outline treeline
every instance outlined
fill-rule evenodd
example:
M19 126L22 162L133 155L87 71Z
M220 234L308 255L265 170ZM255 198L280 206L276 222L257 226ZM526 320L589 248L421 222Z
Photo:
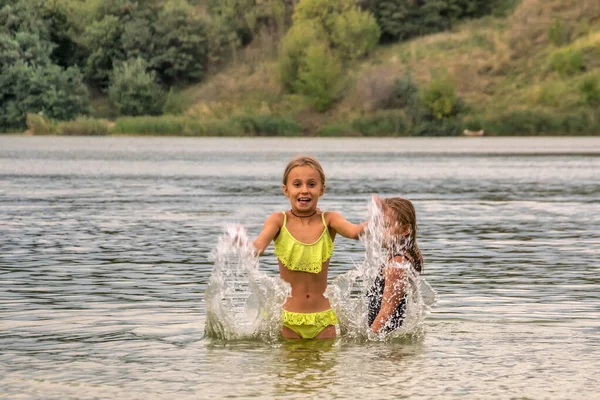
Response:
M155 115L180 112L171 89L199 82L226 65L244 47L249 45L260 35L267 35L281 45L278 60L281 84L286 91L303 95L313 100L316 108L321 111L328 109L340 96L343 72L353 61L366 56L379 43L388 43L451 28L458 20L506 11L517 0L183 0L4 0L0 6L0 130L24 130L27 113L38 114L50 120L70 120L92 114L91 94L105 94L119 116Z

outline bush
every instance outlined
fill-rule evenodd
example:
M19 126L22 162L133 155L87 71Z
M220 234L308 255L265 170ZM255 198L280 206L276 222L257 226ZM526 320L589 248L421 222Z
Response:
M240 126L242 130L246 135L257 136L285 136L296 135L302 131L301 127L296 121L277 116L265 115L242 115L229 118L231 122Z
M185 130L185 122L182 118L176 117L158 117L147 116L143 117L130 117L118 118L115 122L115 126L110 130L115 133L132 134L168 135L181 135Z
M553 24L549 27L548 32L548 36L550 40L555 46L560 47L569 43L570 39L569 33L563 24L560 20L556 19Z
M396 112L378 112L373 115L365 118L363 117L352 120L352 128L358 132L365 136L393 136L400 135L407 136L411 133L408 128L403 114Z
M350 124L346 123L335 123L326 125L321 128L317 132L319 136L330 137L350 136L354 131Z
M206 126L206 132L207 136L226 136L224 137L233 136L243 136L243 132L239 124L234 123L230 120L213 120L211 121L207 121Z
M47 119L43 116L39 114L27 113L26 116L26 120L27 128L35 135L47 135L56 133L56 126L52 121Z
M26 125L26 113L42 113L47 119L70 120L89 111L89 95L87 89L83 83L83 78L76 66L65 70L58 66L52 64L44 66L31 66L21 61L4 70L0 76L0 123L0 127L23 129Z
M297 91L313 99L317 111L321 112L325 111L339 98L341 91L341 65L339 61L331 52L326 43L320 42L311 44L306 51L306 56L300 66L298 73L298 79L295 86Z
M284 37L282 41L278 63L278 68L280 81L286 90L290 92L295 92L300 66L306 56L306 49L313 43L325 40L325 34L322 27L312 21L300 22L293 25Z
M457 136L461 134L463 125L461 120L456 118L444 118L446 119L423 120L414 127L413 135L418 136Z
M455 93L455 88L454 84L450 79L441 77L435 77L423 91L421 97L421 103L424 108L426 113L425 117L432 118L440 120L446 118L454 118L461 112L464 107L463 102L459 99Z
M450 26L450 20L441 16L446 4L442 2L429 0L421 2L400 0L375 0L372 4L372 10L382 30L382 39L385 41L394 41L407 39L416 36L443 30Z
M147 64L143 59L139 58L124 63L115 67L108 91L109 98L112 104L116 106L121 115L137 116L142 115L157 115L161 113L164 100L164 94L161 88L157 82L155 72L146 72Z
M168 94L162 109L162 114L179 115L184 113L188 107L188 103L182 93L177 91L172 87L169 90Z
M149 56L148 62L158 74L162 81L167 83L180 82L196 82L203 79L208 61L209 49L207 35L208 26L204 19L200 16L184 1L177 2L167 2L157 17L154 27L154 33L152 43L153 49Z
M592 106L596 106L600 105L600 80L598 76L592 75L584 78L584 79L579 86L580 96L581 100L583 104Z
M94 136L107 135L109 132L109 126L107 121L88 117L81 117L72 121L62 122L57 125L57 133L61 135L77 135Z
M362 11L358 8L354 8L336 16L333 21L333 29L331 35L331 43L342 59L351 60L357 59L367 55L378 43L381 32L374 17L369 13Z
M570 48L557 50L552 53L550 61L552 69L558 73L559 75L564 77L574 75L585 70L585 65L581 51L577 49L571 49Z
M105 88L109 84L110 78L114 65L126 59L126 55L121 46L122 21L115 16L109 15L100 21L94 21L91 25L86 28L82 38L82 43L89 53L86 61L85 70L86 78L95 85Z
M406 76L395 80L392 89L392 95L386 104L383 104L382 108L393 109L406 109L409 114L415 117L417 117L419 113L420 101L420 95L419 88L410 76Z
M582 135L596 134L600 132L600 121L598 117L587 111L581 111L576 113L564 115L554 115L543 112L533 111L514 111L490 120L484 121L482 125L485 130L494 134L507 136L524 135L554 135L577 134Z
M294 25L307 21L314 22L323 28L329 37L333 31L337 17L342 14L356 7L354 1L350 0L301 0L296 6L293 16Z

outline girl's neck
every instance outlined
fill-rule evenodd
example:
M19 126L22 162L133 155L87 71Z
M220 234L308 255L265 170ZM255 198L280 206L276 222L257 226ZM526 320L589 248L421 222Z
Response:
M307 213L305 214L296 212L292 209L290 209L291 214L295 217L302 219L308 219L312 217L316 214L318 210L316 209L312 212Z

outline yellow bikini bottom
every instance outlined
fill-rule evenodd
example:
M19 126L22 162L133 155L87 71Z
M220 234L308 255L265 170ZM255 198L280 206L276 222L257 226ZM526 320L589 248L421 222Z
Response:
M302 313L292 312L284 310L283 313L283 325L295 332L303 339L313 339L328 326L338 324L338 319L332 308L324 311L313 313Z

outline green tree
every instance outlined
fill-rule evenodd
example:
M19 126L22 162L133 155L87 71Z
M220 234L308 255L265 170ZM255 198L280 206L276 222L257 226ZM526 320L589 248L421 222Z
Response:
M307 48L305 57L300 66L298 73L298 78L295 86L297 91L313 99L315 104L315 108L320 112L326 111L339 97L341 90L341 75L342 70L340 62L331 51L326 42L314 42Z
M52 36L50 19L45 19L48 11L40 0L25 1L12 1L0 8L0 89L0 127L5 128L18 129L25 128L26 113L43 113L46 117L54 119L70 119L87 112L89 107L89 96L79 69L75 67L65 69L53 62L52 55L57 46L49 40Z
M352 0L302 0L297 5L293 15L293 20L294 24L305 21L310 21L317 22L326 32L329 36L333 32L337 17L341 14L356 8L355 2Z
M331 41L333 46L343 59L353 60L364 56L374 49L378 42L381 32L373 15L362 11L357 8L352 8L338 15L333 20L333 24L331 36Z
M454 82L446 76L437 76L430 81L428 85L423 91L421 95L421 101L426 111L425 117L428 117L439 120L457 117L464 107L461 99L456 95Z
M201 16L196 14L186 2L180 1L166 4L159 14L154 26L155 33L153 43L154 48L148 61L152 68L158 73L162 80L168 83L183 82L196 82L203 79L207 65L209 52L207 36L207 23Z
M457 20L465 18L475 18L495 12L501 12L514 5L515 0L373 0L369 3L369 7L374 14L382 30L382 41L389 41L404 40L411 37L437 32L450 28Z
M62 120L68 120L88 112L89 106L89 98L87 89L83 82L83 77L77 67L71 67L66 70L54 64L46 66L35 66L29 65L23 61L19 61L3 71L0 77L0 103L4 104L0 111L0 126L7 128L25 128L26 113L41 113L48 118Z
M84 70L87 78L90 82L100 87L105 87L108 85L113 66L117 62L125 60L126 57L121 45L121 37L123 28L123 24L117 16L108 15L100 21L96 21L86 29L82 40L89 53Z
M294 92L296 89L296 83L298 80L300 66L306 57L307 48L313 43L326 40L326 35L323 29L317 22L311 21L301 21L294 24L282 40L278 64L279 74L282 84L287 91Z
M256 34L266 28L272 35L281 36L287 27L288 21L292 11L291 2L284 0L209 0L208 3L210 13L224 24L231 28L236 34L241 45L246 45L251 42Z
M157 115L161 113L165 95L157 81L155 71L147 72L148 64L141 58L137 58L117 65L114 70L108 92L110 101L116 106L122 115L138 116L139 115Z

